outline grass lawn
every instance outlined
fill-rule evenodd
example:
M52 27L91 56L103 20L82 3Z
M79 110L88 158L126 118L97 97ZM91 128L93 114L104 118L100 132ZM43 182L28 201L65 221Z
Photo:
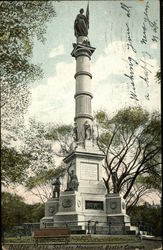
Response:
M116 243L116 244L133 242L137 242L140 240L136 237L132 236L98 236L96 237L95 235L91 236L92 235L85 235L79 236L72 235L70 238L69 244L73 244L96 243ZM34 243L35 241L33 237L24 237L24 236L20 238L12 237L5 238L5 243ZM52 239L46 240L48 239L42 239L41 242L49 242L47 243L54 242L54 243L60 242L63 240L57 239Z

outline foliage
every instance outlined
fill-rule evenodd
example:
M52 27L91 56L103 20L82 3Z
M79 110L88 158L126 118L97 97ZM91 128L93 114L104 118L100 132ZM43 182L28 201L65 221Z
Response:
M72 125L62 125L58 124L60 125L51 125L51 127L49 127L49 130L47 134L47 138L51 139L55 144L57 146L58 150L55 150L55 154L60 157L64 157L70 152L71 144L73 141L73 136L72 138L73 133L73 129Z
M135 183L132 188L126 200L127 214L129 214L134 207L141 201L142 201L144 197L150 193L151 195L155 193L153 189L152 191L150 186L143 182L142 181L143 176L142 178L142 176L138 176Z
M18 181L18 183L22 183L25 180L26 176L26 169L28 168L29 164L28 158L26 154L21 153L17 152L14 148L11 148L3 147L1 151L1 163L3 167L1 169L1 181L2 185L6 186L10 186L16 184Z
M68 143L72 138L71 133L72 127L68 125L59 125L45 124L37 121L30 118L28 127L22 131L20 144L17 148L13 147L13 148L5 146L2 147L2 184L8 186L22 184L27 190L38 197L42 201L40 202L45 202L52 194L52 187L51 183L54 178L59 175L62 179L65 173L65 165L62 163L60 164L57 158L64 155L67 149L67 152L70 147ZM56 167L56 159L58 163ZM15 138L13 135L13 141Z
M2 192L1 195L1 199L2 219L2 226L4 231L8 232L12 230L14 226L20 225L26 222L39 222L39 220L43 217L44 213L44 207L43 205L38 203L33 205L27 204L25 203L23 198L22 197L15 194L8 193L6 192Z
M2 162L3 184L8 184L9 182L18 183L22 182L24 178L25 170L27 167L26 153L22 152L22 150L17 150L17 147L22 139L23 124L24 120L24 115L30 103L30 84L41 77L42 77L42 71L39 65L34 65L32 62L32 54L34 43L36 39L41 42L45 42L45 36L47 24L56 14L54 8L53 2L49 1L2 1L0 4L0 9L1 15L0 19L1 23L0 53L1 71L0 69L1 92L1 120L2 136L1 140L2 148ZM10 166L12 166L11 173L9 170Z
M2 126L4 127L11 126L11 123L23 115L29 104L30 99L29 83L32 82L42 76L40 66L34 65L31 61L34 39L37 39L44 43L45 40L44 35L46 32L46 23L50 21L55 15L53 4L49 1L3 1L0 6L1 18L1 46L0 48L1 54L0 58L2 67L1 68L1 97L2 119Z
M17 244L24 243L35 243L35 241L34 237L28 236L23 236L19 237L5 237L5 243L19 243Z
M46 132L46 126L31 119L29 126L26 130L21 132L21 139L18 146L18 138L14 139L16 142L16 146L10 139L10 143L13 145L12 147L7 144L2 145L2 156L1 160L2 164L2 181L3 185L7 186L15 184L24 184L28 182L29 186L32 185L32 177L36 175L37 177L37 182L38 182L41 174L44 173L44 176L50 174L50 170L52 173L55 166L55 161L51 141L45 138ZM15 137L12 135L13 139ZM31 182L29 181L31 177ZM41 177L44 178L46 177Z
M70 136L71 132L71 126L66 126L60 125L55 126L50 124L46 125L40 122L36 122L35 120L31 119L29 129L25 131L24 147L23 151L29 156L29 169L26 180L25 179L24 184L28 191L40 198L41 202L44 202L52 196L52 187L51 183L53 179L57 176L63 177L65 172L65 167L63 163L58 165L57 167L55 163L58 155L64 155L65 149L68 150L68 140ZM57 142L62 147L56 147Z
M51 183L54 178L58 176L62 177L65 170L66 169L61 167L63 166L60 166L60 167L47 170L42 170L38 172L35 173L35 175L28 177L24 183L26 189L31 192L31 193L39 198L42 203L46 202L51 196L52 198L52 185Z
M148 186L148 188L156 190L161 196L162 190L162 185L161 166L157 166L155 167L151 169L150 168L148 174L144 175L146 176L141 176L141 180L140 178L139 182L144 183L142 184Z
M129 215L131 216L131 220L139 222L141 221L144 222L149 223L149 224L152 228L152 232L154 236L162 236L162 218L161 207L159 206L153 206L149 204L145 203L145 204L140 206L136 206L134 207Z
M153 112L151 115L146 111L139 107L133 108L129 107L121 110L111 118L110 118L106 112L102 111L97 112L96 117L97 122L99 129L98 144L100 148L104 153L106 155L104 168L105 168L107 177L103 179L108 192L118 192L123 193L124 200L130 195L138 177L142 175L148 174L150 170L160 166L161 162L161 121L160 116L157 112ZM116 175L116 188L115 185L115 180L113 180L113 174Z
M39 171L43 169L45 170L49 168L49 166L53 167L55 162L53 155L52 142L48 139L46 139L47 127L44 123L38 122L34 119L30 119L29 122L29 127L24 132L24 144L23 151L27 153L29 155L29 159L30 169L33 171Z
M29 156L28 159L29 163L28 170L26 170L26 178L24 182L23 183L26 188L41 198L42 202L46 199L48 199L50 194L49 190L46 186L46 184L50 184L51 179L54 178L56 172L55 159L52 145L52 141L50 140L46 137L48 126L44 125L44 124L33 119L30 119L29 124L29 128L24 131L24 146L22 152L23 152ZM43 199L41 194L44 189L44 199ZM33 190L36 188L36 191Z

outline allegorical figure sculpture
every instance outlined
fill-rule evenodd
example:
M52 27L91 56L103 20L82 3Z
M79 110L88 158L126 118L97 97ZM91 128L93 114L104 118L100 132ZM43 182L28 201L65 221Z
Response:
M97 129L96 131L94 127L92 127L92 139L94 144L97 144Z
M82 36L86 36L88 35L89 23L89 7L87 6L86 16L82 13L84 13L84 9L80 9L80 14L77 15L74 23L74 35L77 37Z
M53 198L59 198L60 194L60 187L61 183L59 179L59 177L57 177L54 181L53 180L51 184L54 186L53 191Z
M84 139L89 140L91 139L92 135L92 130L90 124L86 121L84 124Z
M78 141L78 134L77 123L75 121L73 131L73 137L74 141Z
M70 165L67 171L68 172L68 176L69 178L67 183L67 187L66 191L78 191L78 186L79 184L77 176L74 174L74 170L73 169L70 173L69 169L71 165Z

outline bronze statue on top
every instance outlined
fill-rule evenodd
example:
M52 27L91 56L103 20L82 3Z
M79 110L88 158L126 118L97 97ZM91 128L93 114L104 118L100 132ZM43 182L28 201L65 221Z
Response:
M87 8L86 15L82 14L84 13L84 9L80 9L80 14L78 14L75 20L74 25L74 35L77 37L82 36L86 36L88 35L89 23L89 8L87 5Z

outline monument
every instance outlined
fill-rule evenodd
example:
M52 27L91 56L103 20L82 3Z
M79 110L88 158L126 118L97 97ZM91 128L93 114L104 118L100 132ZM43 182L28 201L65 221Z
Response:
M130 223L130 218L126 214L125 202L119 194L107 194L102 177L102 163L105 157L98 147L92 113L92 108L91 103L93 96L91 89L91 82L92 76L90 72L90 61L95 49L90 43L88 38L89 20L89 10L87 6L86 16L83 14L85 10L81 9L74 22L74 32L76 39L76 43L73 43L73 49L71 55L76 59L76 72L74 76L76 83L74 99L75 97L75 113L73 135L74 141L71 146L71 151L64 159L65 164L66 162L68 176L67 187L65 191L60 192L60 186L59 179L53 182L54 188L53 197L46 202L45 207L45 217L41 219L41 227L43 227L45 223L51 225L51 222L54 227L61 226L63 222L67 223L73 229L81 229L87 231L88 229L88 223L95 222L97 223L97 233L108 234L109 223L112 222ZM115 233L118 233L117 228Z

